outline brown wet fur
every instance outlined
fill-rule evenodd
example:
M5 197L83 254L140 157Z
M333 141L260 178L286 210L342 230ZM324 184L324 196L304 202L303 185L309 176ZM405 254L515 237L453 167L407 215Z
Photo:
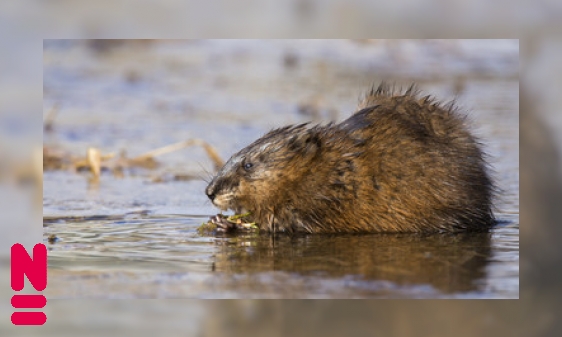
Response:
M369 92L351 117L341 123L311 126L307 124L288 126L273 130L232 156L207 187L206 193L216 206L224 210L231 209L237 213L251 211L259 229L275 232L340 233L487 231L494 223L491 207L493 188L480 145L468 130L465 117L451 104L443 105L429 96L421 97L413 85L406 92L395 92L386 85L382 84Z

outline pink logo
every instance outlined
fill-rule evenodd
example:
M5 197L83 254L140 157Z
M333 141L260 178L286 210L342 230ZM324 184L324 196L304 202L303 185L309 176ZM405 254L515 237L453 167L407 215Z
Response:
M33 258L29 256L23 245L16 243L11 248L11 286L13 290L17 292L23 290L24 286L24 276L25 274L35 290L41 292L47 287L47 250L45 245L40 243L35 245L33 249ZM31 295L29 294L17 294L12 296L11 303L14 308L44 308L47 302L46 297L40 294ZM46 322L47 318L44 312L34 311L16 311L11 316L11 320L14 325L42 325Z

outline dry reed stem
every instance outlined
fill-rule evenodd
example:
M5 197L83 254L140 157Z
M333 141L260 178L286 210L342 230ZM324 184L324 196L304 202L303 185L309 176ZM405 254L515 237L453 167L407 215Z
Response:
M90 168L95 177L99 177L101 172L101 151L97 148L90 147L87 151L87 159L88 165Z
M224 161L220 157L216 149L201 139L189 139L181 142L169 145L150 151L131 159L133 161L141 161L153 157L171 152L177 151L191 146L201 146L206 152L209 157L213 163L217 171L224 165Z

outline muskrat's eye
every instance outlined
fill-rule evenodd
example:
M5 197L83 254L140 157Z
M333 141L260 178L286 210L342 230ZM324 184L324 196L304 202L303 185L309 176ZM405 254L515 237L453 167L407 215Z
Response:
M245 170L250 170L253 166L253 164L249 162L247 164L246 162L243 166Z

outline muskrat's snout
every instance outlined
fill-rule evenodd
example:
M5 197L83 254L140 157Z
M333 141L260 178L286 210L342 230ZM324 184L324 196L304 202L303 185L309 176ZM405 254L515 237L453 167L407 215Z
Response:
M207 196L208 196L211 201L213 201L214 200L216 195L215 194L212 190L209 189L209 187L207 187L205 192Z
M234 193L230 184L229 185L229 181L222 176L218 174L209 184L204 191L214 205L222 210L226 210L233 207Z
M206 188L205 191L206 194L213 203L216 196L217 189L216 188L215 179L213 179Z

